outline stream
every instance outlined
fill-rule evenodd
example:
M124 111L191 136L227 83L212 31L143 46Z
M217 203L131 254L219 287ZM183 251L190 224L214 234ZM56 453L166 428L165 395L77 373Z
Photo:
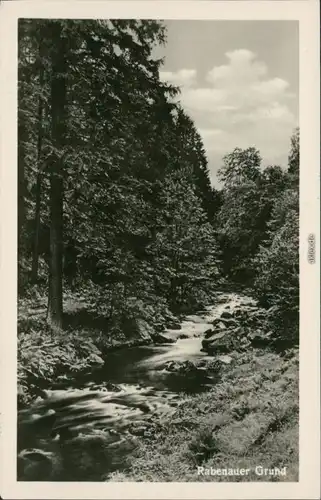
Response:
M167 369L169 362L196 361L211 357L201 351L202 334L212 326L212 321L219 316L228 306L231 310L247 298L234 294L222 293L218 296L216 304L195 315L186 316L179 330L167 330L163 333L168 337L177 339L175 343L125 348L110 352L104 366L92 375L91 380L80 384L76 382L63 389L47 391L47 398L35 402L27 409L21 410L18 415L18 448L21 454L36 454L40 451L45 452L55 443L95 433L103 433L107 436L112 447L117 450L117 442L121 444L133 425L137 428L156 419L161 422L162 418L174 412L182 398L182 393L189 394L209 390L215 383L215 379L208 376L204 368L204 376L191 376Z

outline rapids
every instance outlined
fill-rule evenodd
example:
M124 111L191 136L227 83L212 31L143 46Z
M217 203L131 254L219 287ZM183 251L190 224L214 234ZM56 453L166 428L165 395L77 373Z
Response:
M112 446L117 446L129 432L132 425L142 425L156 419L161 422L163 416L173 413L182 399L182 393L193 393L207 390L215 383L215 379L208 376L204 370L204 376L195 377L167 370L168 362L197 361L209 356L201 351L202 334L212 326L212 321L221 315L222 311L228 307L232 309L245 299L235 294L222 293L218 296L216 304L197 314L186 316L182 322L180 330L166 330L164 335L178 340L173 344L152 345L119 349L108 354L105 364L100 370L93 374L90 380L80 382L76 380L70 383L68 388L46 391L46 397L35 402L27 409L21 410L18 415L18 451L25 453L36 453L40 450L46 451L51 442L59 442L97 432L108 434Z

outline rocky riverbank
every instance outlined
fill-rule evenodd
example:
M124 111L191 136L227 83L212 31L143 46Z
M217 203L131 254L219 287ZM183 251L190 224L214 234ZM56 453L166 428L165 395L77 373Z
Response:
M88 307L87 301L81 296L72 296L66 295L64 302L65 320L64 330L53 335L46 322L46 298L42 295L28 299L19 300L18 309L18 403L20 408L26 407L36 400L45 397L46 391L51 389L64 388L77 380L81 383L103 366L109 354L115 350L157 344L168 344L176 342L176 339L164 335L165 325L176 330L180 330L180 321L173 315L168 313L167 317L163 317L158 329L141 319L133 320L131 324L127 326L127 331L114 331L110 329L107 319L92 312Z
M174 344L159 344L159 348L151 347L140 348L136 351L119 349L123 369L117 377L121 378L129 373L127 383L116 385L110 377L119 366L118 346L108 356L109 371L103 372L98 382L89 381L78 389L56 391L47 399L40 398L30 411L21 412L19 436L20 449L19 460L22 479L29 480L146 481L193 481L224 480L225 477L197 476L197 467L209 468L219 466L255 469L256 464L271 467L288 466L287 476L264 478L251 473L241 480L296 480L298 471L298 352L294 350L275 350L275 339L264 327L265 312L250 298L243 295L222 293L218 296L216 305L206 311L206 320L200 315L190 315L179 325L174 324L162 334ZM145 385L136 384L144 380ZM187 387L192 393L186 393Z
M298 404L298 353L292 353L287 360L276 354L258 349L254 352L239 354L229 365L225 365L220 381L209 392L183 398L174 414L164 420L161 427L155 429L146 427L143 434L139 437L128 468L106 475L104 480L111 481L286 481L298 481L299 446ZM225 476L197 475L198 467L206 469L217 468L250 469L248 476ZM254 472L257 465L269 469L287 467L286 476L259 476Z
M264 331L265 312L251 298L241 297L239 301L225 307L219 318L213 319L213 327L204 332L201 349L212 356L196 362L169 362L165 369L182 373L188 376L216 375L217 381L209 392L183 397L174 414L169 417L156 429L145 426L132 457L129 469L109 474L104 478L109 481L298 481L299 401L298 385L299 377L299 354L297 349L283 350L278 349L271 333ZM249 470L246 475L198 475L198 469L208 470L220 468ZM286 467L285 474L279 475L272 472L267 475L257 473L257 466L272 470Z

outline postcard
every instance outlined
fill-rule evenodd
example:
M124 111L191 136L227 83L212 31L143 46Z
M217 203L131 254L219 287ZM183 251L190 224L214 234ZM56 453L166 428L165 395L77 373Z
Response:
M289 499L319 498L320 478L319 220L320 176L319 4L314 1L79 1L3 2L1 6L1 229L2 272L1 287L1 454L1 494L3 499L114 498L179 499Z

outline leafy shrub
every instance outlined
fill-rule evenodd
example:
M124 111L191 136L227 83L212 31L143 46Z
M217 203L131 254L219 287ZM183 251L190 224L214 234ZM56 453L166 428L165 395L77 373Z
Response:
M68 339L63 336L57 336L53 337L48 327L44 323L41 330L30 329L28 332L20 331L18 337L18 401L22 404L26 403L32 399L36 395L41 393L41 388L47 387L60 376L64 377L88 370L103 363L103 361L100 356L100 352L93 342L76 333L68 333Z
M298 248L299 228L298 193L293 190L289 190L282 197L274 208L269 226L270 241L266 246L262 246L255 260L257 271L257 277L255 281L255 292L258 299L261 303L270 308L267 317L268 322L274 330L279 332L279 336L288 339L289 343L298 341L299 295L299 253Z
M194 437L189 445L189 449L192 454L193 458L198 465L206 461L219 451L217 445L215 438L213 434L212 428L204 426L198 432Z

